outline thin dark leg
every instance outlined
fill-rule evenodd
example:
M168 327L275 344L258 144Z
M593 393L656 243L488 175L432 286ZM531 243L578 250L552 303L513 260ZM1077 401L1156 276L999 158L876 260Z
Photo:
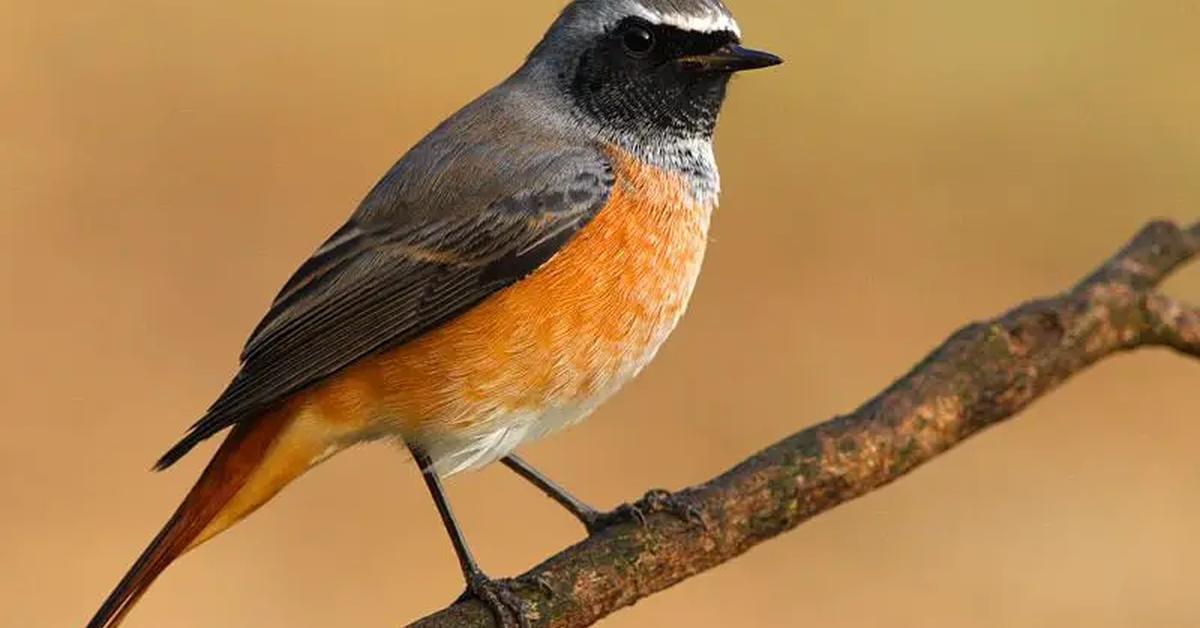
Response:
M439 477L433 470L432 461L424 451L415 447L409 448L419 468L446 530L449 535L461 568L464 574L482 573L470 550L447 500Z
M699 510L683 496L660 490L652 490L641 500L633 504L625 504L610 512L600 512L580 500L515 455L510 455L500 460L503 464L534 485L570 512L583 523L589 534L595 534L613 525L633 521L644 524L647 515L659 512L671 514L688 522L703 526L704 522Z
M565 489L535 469L522 459L514 455L510 455L500 460L503 464L538 488L582 522L585 527L591 532L601 518L601 513L575 497Z
M491 608L499 626L510 626L507 613L514 614L520 627L530 626L524 601L512 591L508 583L489 579L479 567L470 550L445 496L440 478L434 470L431 459L422 448L409 445L410 450L420 470L456 553L466 584L466 590L460 599L475 597Z

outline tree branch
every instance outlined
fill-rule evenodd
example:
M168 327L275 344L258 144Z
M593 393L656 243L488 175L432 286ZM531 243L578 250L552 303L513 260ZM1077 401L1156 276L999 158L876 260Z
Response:
M1167 347L1200 358L1200 312L1154 290L1170 273L1200 253L1200 223L1186 230L1164 221L1148 225L1117 255L1073 289L1061 295L1024 304L994 320L972 324L958 332L901 379L853 413L799 432L751 457L715 479L676 494L698 507L704 527L664 514L650 515L644 525L617 525L564 550L518 578L521 594L535 611L537 626L584 627L641 599L723 563L818 514L888 484L978 432L1016 414L1067 379L1105 357L1142 347ZM494 627L492 615L477 601L460 602L412 625L421 628Z

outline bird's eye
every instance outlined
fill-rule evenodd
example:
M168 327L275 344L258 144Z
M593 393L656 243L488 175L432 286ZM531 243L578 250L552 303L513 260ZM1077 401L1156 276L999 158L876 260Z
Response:
M653 50L656 43L654 34L648 30L640 26L633 26L626 29L622 37L623 46L631 55L638 56L643 56L649 53Z

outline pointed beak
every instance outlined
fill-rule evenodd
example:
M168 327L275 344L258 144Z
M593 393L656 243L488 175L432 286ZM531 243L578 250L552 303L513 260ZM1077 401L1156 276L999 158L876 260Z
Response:
M731 44L712 53L700 55L686 56L678 59L679 66L686 71L701 73L732 73L775 66L783 63L783 59L771 53L749 49L736 44Z

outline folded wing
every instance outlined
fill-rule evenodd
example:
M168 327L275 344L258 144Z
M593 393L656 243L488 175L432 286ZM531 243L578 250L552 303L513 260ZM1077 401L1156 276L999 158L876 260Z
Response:
M600 150L557 147L531 138L529 142L505 143L505 149L485 143L439 146L435 140L427 140L399 162L369 195L349 222L332 236L290 279L246 344L241 369L225 391L182 440L158 461L159 470L172 465L200 442L233 425L256 418L287 397L372 354L406 343L441 325L532 272L547 261L603 208L613 182L612 168Z

